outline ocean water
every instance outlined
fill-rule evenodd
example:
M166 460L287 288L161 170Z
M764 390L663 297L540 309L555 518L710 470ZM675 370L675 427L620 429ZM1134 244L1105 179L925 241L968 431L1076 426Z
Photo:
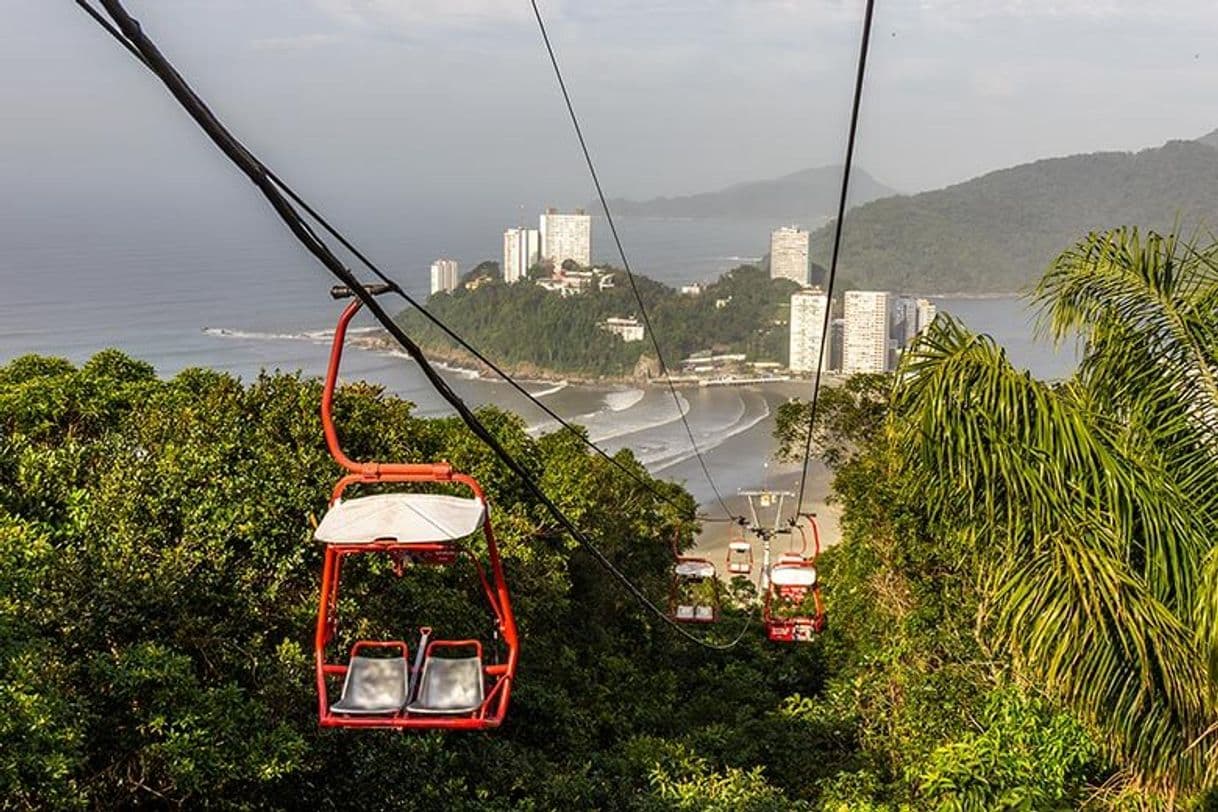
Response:
M211 208L184 202L149 211L0 208L0 363L28 352L63 356L78 362L111 345L150 362L167 377L191 365L217 368L248 379L264 369L322 374L326 362L330 329L339 308L326 295L332 280L269 213L240 206ZM714 497L679 417L684 415L722 494L756 485L767 471L774 411L787 397L806 393L807 383L751 388L680 389L676 403L666 388L600 387L533 382L526 386L565 418L587 426L592 438L610 451L629 447L653 472L684 483L704 503ZM760 256L766 250L767 223L652 220L625 218L618 226L635 270L671 284L707 279ZM456 256L466 269L482 259L497 258L504 219L490 216L459 219L437 211L430 219L371 223L369 240L351 234L413 293L425 298L429 261L440 255ZM937 300L938 306L1002 342L1014 362L1046 378L1067 375L1074 359L1032 339L1031 315L1017 299ZM449 414L410 359L350 347L344 360L343 377L370 379L415 402L423 415ZM493 403L521 413L534 432L554 428L547 417L504 384L449 370L454 389L471 404ZM602 221L594 233L597 258L616 262ZM363 316L356 329L371 329L371 321Z

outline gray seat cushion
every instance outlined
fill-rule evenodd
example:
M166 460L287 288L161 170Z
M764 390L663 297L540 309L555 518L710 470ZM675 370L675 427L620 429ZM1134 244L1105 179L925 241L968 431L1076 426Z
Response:
M340 700L331 707L331 712L356 715L380 715L397 713L407 701L407 689L408 667L405 657L381 658L357 657L350 660Z
M484 698L484 684L481 657L455 658L445 658L430 656L425 659L416 699L407 706L407 712L421 714L462 714L475 712L481 706Z

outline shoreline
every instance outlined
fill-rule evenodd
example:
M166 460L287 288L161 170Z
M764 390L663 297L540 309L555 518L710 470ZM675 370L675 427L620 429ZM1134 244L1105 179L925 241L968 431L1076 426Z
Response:
M508 375L521 381L554 384L562 383L591 386L613 386L638 385L650 383L649 379L636 378L632 376L589 376L552 370L530 364L497 364ZM427 345L422 348L428 359L443 367L459 373L470 373L483 380L495 380L500 378L495 371L464 350ZM386 336L380 333L350 338L349 343L370 351L386 353L401 353L400 348Z
M552 384L565 384L595 387L628 387L651 386L670 383L677 388L699 388L704 380L715 380L719 376L691 378L687 376L653 377L618 375L591 376L573 372L563 372L529 364L499 364L499 369L518 381ZM495 371L464 350L427 345L422 348L428 358L442 368L461 374L469 374L483 380L493 381L501 378ZM379 333L348 337L348 344L373 352L398 355L403 352L387 335ZM793 384L810 383L812 378L792 375L787 379L771 381L743 382L737 385L763 386L774 384ZM834 376L827 373L824 377L831 381Z

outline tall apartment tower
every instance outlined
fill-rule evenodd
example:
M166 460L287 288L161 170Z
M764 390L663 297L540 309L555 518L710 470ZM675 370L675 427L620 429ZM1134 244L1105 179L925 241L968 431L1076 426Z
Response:
M457 288L459 279L459 268L457 260L441 258L431 263L431 295L442 291L451 292Z
M513 283L525 277L528 271L540 258L540 234L538 230L520 227L507 229L504 233L503 252L503 277L505 282Z
M830 325L830 333L829 354L827 364L829 370L841 372L843 356L844 318L833 318Z
M572 214L560 214L555 208L549 208L540 217L540 258L552 262L556 269L561 268L562 263L569 259L584 267L591 267L591 217L585 213L583 209L578 209Z
M890 296L889 292L865 291L847 291L844 296L844 325L842 371L847 374L883 372L888 368L890 317Z
M822 358L822 370L828 365L828 346L822 346L822 335L826 313L829 304L827 295L818 288L793 292L790 301L790 338L788 367L792 372L814 372L818 362L818 357Z
M918 309L917 302L913 297L905 296L893 296L891 300L891 337L895 340L897 348L903 348L909 345L918 333Z
M917 316L917 325L916 330L918 334L925 332L933 321L936 315L937 311L935 304L924 298L920 298L915 301Z
M770 278L788 278L804 286L808 285L809 253L809 232L794 226L785 226L771 232L770 247Z

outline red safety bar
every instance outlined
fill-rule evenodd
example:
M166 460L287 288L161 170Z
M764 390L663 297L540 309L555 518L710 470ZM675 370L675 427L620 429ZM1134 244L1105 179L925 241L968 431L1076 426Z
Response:
M481 526L486 542L490 576L474 554L451 541L403 544L393 540L373 540L363 543L327 544L324 555L321 590L315 635L315 656L319 722L323 727L479 730L500 726L506 714L519 657L519 642L509 593L488 509ZM473 564L506 653L505 662L484 665L483 672L487 685L482 705L472 713L456 715L410 714L403 709L392 715L352 716L330 713L328 682L346 675L347 666L327 660L327 648L335 637L338 621L337 610L343 558L364 554L389 554L399 561L444 565L453 564L463 553ZM337 501L351 484L403 483L439 483L463 485L485 503L484 495L478 483L468 475L455 471L448 462L413 464L352 461L343 451L333 420L333 401L347 328L363 303L356 298L342 312L335 331L321 402L321 415L327 447L337 463L347 471L332 491L331 504ZM405 656L406 644L400 641L361 641L354 644L349 656L364 647L401 647ZM477 640L445 641L430 641L427 654L437 647L474 645L481 658L483 644Z

